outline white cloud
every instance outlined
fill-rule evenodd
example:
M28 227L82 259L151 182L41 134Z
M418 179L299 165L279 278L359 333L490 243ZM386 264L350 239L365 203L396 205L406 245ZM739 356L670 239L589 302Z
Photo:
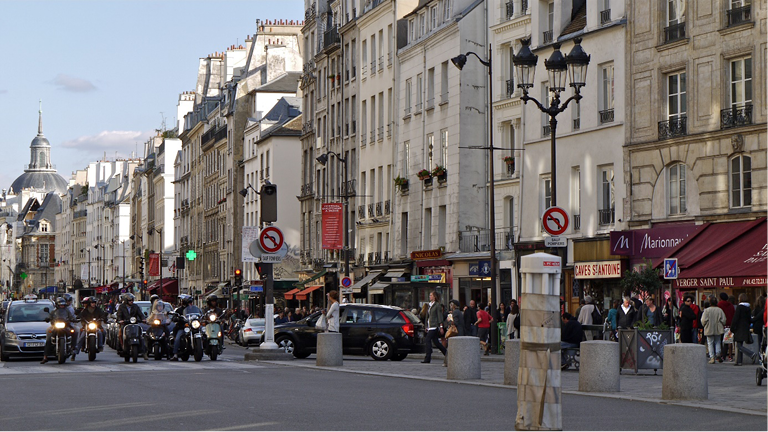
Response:
M103 131L96 135L82 136L62 143L62 147L87 152L93 152L95 157L101 157L103 152L106 152L108 157L113 157L116 151L118 156L124 157L129 155L138 148L139 153L143 152L143 145L150 137L154 135L154 131Z
M79 93L84 93L97 90L94 84L87 80L60 73L53 79L53 83L61 90Z

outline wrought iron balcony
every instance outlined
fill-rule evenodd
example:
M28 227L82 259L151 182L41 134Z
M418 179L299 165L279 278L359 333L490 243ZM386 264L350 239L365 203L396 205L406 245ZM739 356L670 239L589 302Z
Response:
M392 123L388 123L386 127L386 133L388 138L392 136Z
M302 125L302 135L308 134L314 130L313 124L313 120L311 119L307 119Z
M390 200L386 200L384 203L384 214L386 215L390 215L391 211L391 202Z
M599 215L599 221L600 225L609 225L614 223L615 219L615 208L609 209L601 209L598 211Z
M365 213L365 206L363 205L359 205L358 208L358 218L361 219L365 219L366 214Z
M378 62L378 71L381 72L383 71L384 61L384 57L382 56L380 56Z
M542 129L543 136L550 136L551 134L551 126L547 124L543 126L543 131Z
M528 11L528 4L529 4L528 0L522 0L521 5L521 13L526 13L524 12Z
M376 64L377 62L375 58L371 60L371 75L375 74L376 72Z
M378 129L378 138L379 140L383 140L384 136L384 126L380 126Z
M383 260L385 263L390 261L389 254L388 250L387 252L385 252L383 256Z
M685 136L687 133L687 116L672 117L668 120L659 122L658 126L659 140L662 140L680 136Z
M512 1L508 1L505 6L506 6L506 19L509 20L514 16L514 6Z
M683 22L678 24L674 24L664 28L664 43L668 43L683 39L686 37L685 32L685 22Z
M376 202L375 208L376 216L383 216L383 204L382 202L378 202L377 204Z
M727 26L729 27L734 26L748 22L752 22L751 3L744 6L737 8L733 8L726 11L727 15Z
M392 66L392 52L388 52L387 57L387 67Z
M365 265L364 264L364 254L359 254L358 257L356 264L359 266Z
M543 32L543 43L549 43L553 41L553 32L552 30L548 30L548 31Z
M506 95L508 98L513 96L515 92L514 84L514 80L513 79L509 79L507 80L506 81Z
M490 251L490 229L479 229L481 230L459 231L459 247L462 252L473 252ZM495 238L495 246L497 251L502 250L512 250L514 247L514 227L500 227L496 229Z
M370 265L374 264L374 253L369 251L368 256L367 264Z
M313 190L312 183L308 183L301 186L301 197L306 197L314 195Z
M608 110L604 110L599 112L601 125L602 124L607 123L610 123L614 121L614 109L610 109Z
M573 130L577 130L580 129L580 119L573 119Z
M349 180L345 183L342 183L341 191L340 195L345 196L353 197L356 193L356 181L354 178L353 180Z
M574 230L577 231L581 230L580 229L580 214L574 214L573 217Z
M381 253L379 252L375 252L374 255L374 264L381 264L382 262L381 257Z
M324 38L323 42L324 49L339 45L340 41L337 28L334 26L324 33Z
M375 130L371 130L370 135L370 142L372 143L374 142L376 138L375 134Z
M737 106L721 110L721 129L724 129L742 126L752 124L752 104Z
M370 203L369 205L368 203L368 217L372 218L373 217L375 216L374 211L374 203Z
M611 20L611 9L607 9L600 12L600 21L601 25L603 25L610 22Z

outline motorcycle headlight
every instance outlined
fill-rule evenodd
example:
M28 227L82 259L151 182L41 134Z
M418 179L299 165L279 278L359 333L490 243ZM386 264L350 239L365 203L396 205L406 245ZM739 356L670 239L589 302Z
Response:
M218 332L218 337L221 337L222 335L222 333L220 332Z
M97 325L94 323L89 323L88 325L88 329L91 330L95 330L97 329Z
M185 327L184 330L185 333L189 333L190 331L189 327Z
M130 319L130 323L132 324L136 324L137 320L136 321L136 317L131 317Z
M193 320L191 324L194 329L198 329L200 326L200 322L197 320Z
M154 325L160 325L160 321L159 319L155 319L153 322Z
M217 318L216 314L210 314L209 317L209 319L211 322L216 321Z
M65 328L66 324L63 322L56 322L55 321L54 326L57 329L61 329Z

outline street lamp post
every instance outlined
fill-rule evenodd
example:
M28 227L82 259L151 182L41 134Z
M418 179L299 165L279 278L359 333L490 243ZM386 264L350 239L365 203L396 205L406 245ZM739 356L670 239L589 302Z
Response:
M162 230L155 227L148 230L148 234L152 235L154 232L158 233L160 237L159 260L159 266L160 278L158 290L158 294L162 300L163 294L163 269L162 265L163 251L163 241Z
M452 63L460 70L462 70L467 60L468 55L474 55L488 71L488 78L489 82L488 89L488 123L489 145L487 148L489 152L489 231L489 240L491 267L491 286L490 307L491 316L496 316L495 312L498 306L496 293L497 289L496 283L497 279L496 243L495 234L495 199L494 162L493 153L495 149L493 143L493 92L492 55L492 47L489 43L488 59L486 62L474 52L469 52L466 54L461 54L451 59ZM491 347L498 350L498 331L491 331Z
M348 218L349 192L348 173L347 160L337 153L329 151L323 154L322 154L316 158L317 162L324 166L325 166L328 160L328 155L334 155L344 166L344 196L343 194L344 202L344 243L345 277L348 277L350 273L349 248L349 233Z

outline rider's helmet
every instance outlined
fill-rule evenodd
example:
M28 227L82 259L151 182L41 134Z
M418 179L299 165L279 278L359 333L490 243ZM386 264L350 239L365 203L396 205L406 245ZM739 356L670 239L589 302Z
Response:
M67 305L67 301L66 299L62 297L58 297L56 300L56 306L59 307L66 307Z
M98 303L95 297L86 297L83 301L83 305L84 303L87 307L90 304L96 305Z
M74 298L71 294L67 293L64 293L62 296L65 300L68 304L69 303L73 302Z
M182 305L186 306L192 303L192 299L193 300L191 296L186 294L182 294L178 296L180 300Z
M122 295L122 300L125 304L126 303L130 301L134 301L135 300L135 296L133 294L129 293L126 293Z
M151 295L149 300L153 303L155 301L160 299L160 296L156 294L152 294L154 295Z
M214 294L213 294L209 296L208 297L206 301L209 307L217 307L218 303L218 297Z

